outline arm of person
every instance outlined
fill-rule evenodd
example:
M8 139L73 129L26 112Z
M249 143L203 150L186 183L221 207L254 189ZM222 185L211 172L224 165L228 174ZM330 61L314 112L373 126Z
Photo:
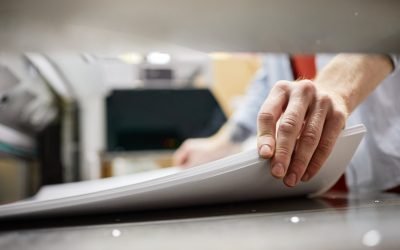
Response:
M173 156L173 165L177 166L190 167L198 165L225 157L225 156L239 152L241 148L241 140L235 139L235 134L240 133L245 133L241 127L236 124L228 122L214 135L206 138L194 138L186 140L176 151Z
M346 122L347 117L382 81L394 69L393 61L386 55L339 54L322 70L314 81L308 80L302 80L294 82L282 81L275 84L260 110L258 116L258 148L260 156L267 159L271 159L271 173L274 177L282 179L287 186L293 187L300 181L308 181L318 172L330 154L337 139Z

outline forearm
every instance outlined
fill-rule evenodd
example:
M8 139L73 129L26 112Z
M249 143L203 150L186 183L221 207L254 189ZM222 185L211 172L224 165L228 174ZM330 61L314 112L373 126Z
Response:
M331 95L336 95L340 99L347 115L351 113L382 81L393 69L393 65L389 56L381 55L342 54L340 54L333 59L319 74L314 82L322 89Z

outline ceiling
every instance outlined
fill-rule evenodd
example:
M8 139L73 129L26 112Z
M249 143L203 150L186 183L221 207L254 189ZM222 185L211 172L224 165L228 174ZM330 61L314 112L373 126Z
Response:
M137 0L133 1L125 0L2 0L0 4L0 50L30 51L67 50L89 51L107 53L119 53L127 50L146 51L161 48L170 52L181 51L186 52L194 50L202 51L275 52L400 52L400 0L338 0L334 1L320 0L199 0Z

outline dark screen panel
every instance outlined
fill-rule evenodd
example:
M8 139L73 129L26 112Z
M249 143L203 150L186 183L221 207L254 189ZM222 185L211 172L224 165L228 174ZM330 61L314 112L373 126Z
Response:
M216 132L227 119L214 97L209 90L205 89L141 89L139 90L119 90L115 91L108 97L106 102L107 122L107 145L108 151L152 150L159 149L175 149L187 138L210 136Z

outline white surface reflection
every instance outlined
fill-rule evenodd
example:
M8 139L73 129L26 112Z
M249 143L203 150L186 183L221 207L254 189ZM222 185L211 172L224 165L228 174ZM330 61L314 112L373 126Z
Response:
M295 224L299 223L300 222L300 218L296 216L294 216L290 218L290 222L294 223Z
M379 231L375 230L370 230L363 235L362 242L365 246L371 247L375 246L379 244L381 240L381 235Z
M113 229L112 232L112 236L115 237L120 237L121 235L121 231L117 229Z

